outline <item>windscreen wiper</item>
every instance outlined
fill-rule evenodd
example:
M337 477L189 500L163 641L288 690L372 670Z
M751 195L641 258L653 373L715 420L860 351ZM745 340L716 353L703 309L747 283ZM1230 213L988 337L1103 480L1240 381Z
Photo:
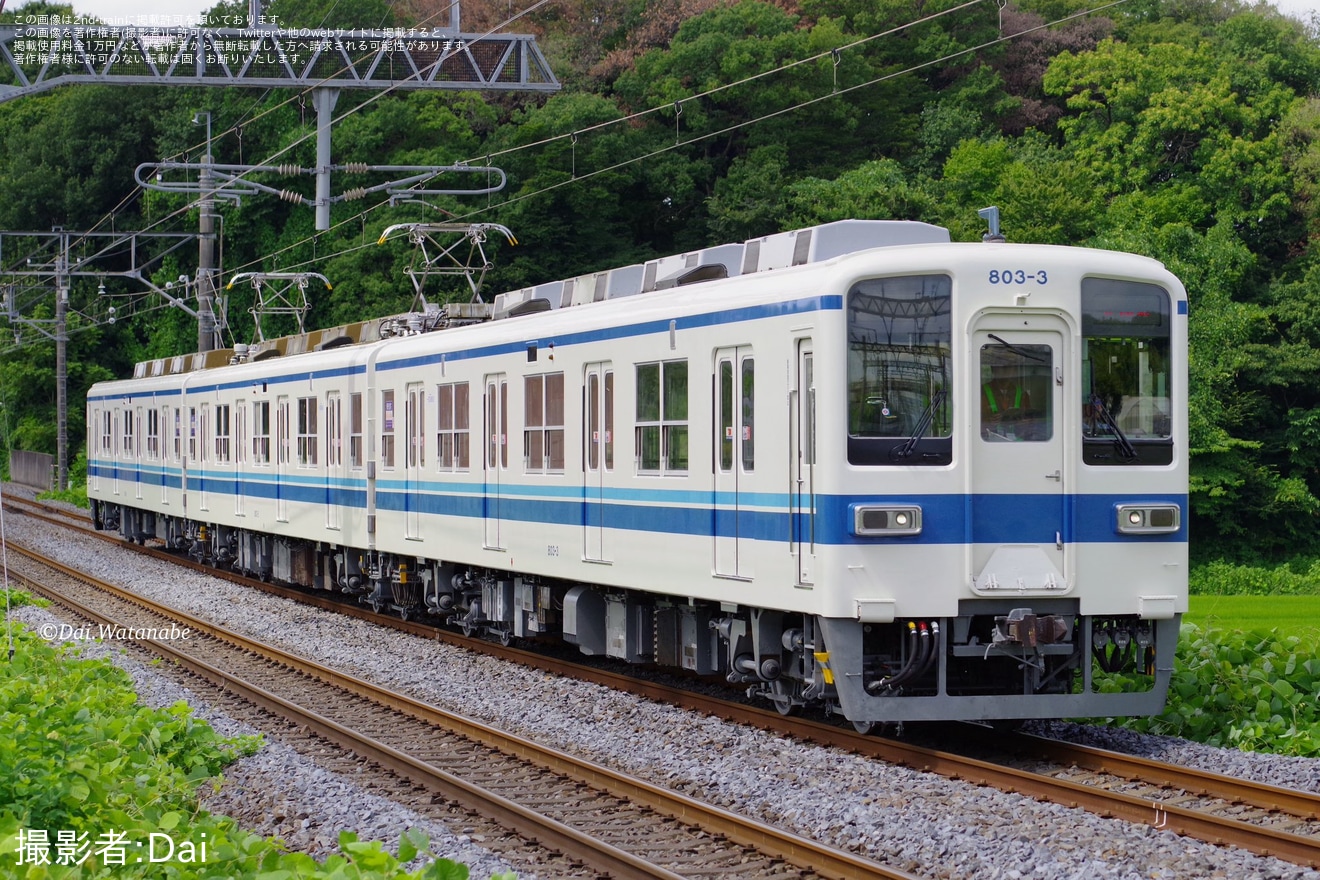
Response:
M1039 362L1050 363L1050 357L1039 354L1030 352L1011 344L994 334L987 334L988 338L1022 357Z
M1124 459L1128 461L1135 460L1138 456L1137 452L1120 428L1098 394L1093 394L1090 401L1094 411L1099 415L1101 419L1114 433L1114 442Z
M890 454L891 459L904 459L912 455L918 442L929 427L938 408L944 401L947 395L945 389L939 389L932 397L930 402L922 414L911 436L902 445L892 448Z

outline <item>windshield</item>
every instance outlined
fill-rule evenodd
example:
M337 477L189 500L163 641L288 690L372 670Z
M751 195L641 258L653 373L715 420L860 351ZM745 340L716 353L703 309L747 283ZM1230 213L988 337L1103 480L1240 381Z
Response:
M1084 459L1087 464L1168 464L1172 459L1172 421L1170 377L1170 310L1168 293L1155 285L1102 279L1085 279L1082 285L1083 325L1082 396ZM1130 441L1138 456L1134 461L1120 450L1122 436Z
M950 392L951 319L950 312L951 278L945 274L871 279L856 284L848 295L848 406L849 459L852 464L943 464L951 460L951 402L938 396L940 391Z

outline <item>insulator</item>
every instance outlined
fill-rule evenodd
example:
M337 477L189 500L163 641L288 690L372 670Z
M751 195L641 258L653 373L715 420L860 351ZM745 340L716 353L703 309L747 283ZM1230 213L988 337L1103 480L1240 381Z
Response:
M365 163L348 163L341 166L342 171L352 173L366 173L369 169L369 165Z
M347 201L356 200L365 197L367 189L360 187L347 190L343 194L343 199Z
M304 198L301 194L287 190L281 190L279 196L283 200L297 204L301 204L304 202Z
M277 169L280 174L289 175L295 175L303 173L302 167L297 165L289 165L281 164Z

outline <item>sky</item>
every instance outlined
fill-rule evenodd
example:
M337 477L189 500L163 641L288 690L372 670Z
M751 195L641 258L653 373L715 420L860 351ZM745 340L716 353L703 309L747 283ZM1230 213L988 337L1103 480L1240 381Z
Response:
M168 16L172 20L176 16L188 16L197 17L201 11L214 5L214 0L72 0L73 7L77 13L95 16L109 23L146 26L165 24L160 21L151 21L149 16ZM1320 0L1274 0L1274 4L1286 14L1307 20L1312 12L1320 11ZM8 5L12 8L20 6L20 0L9 0Z

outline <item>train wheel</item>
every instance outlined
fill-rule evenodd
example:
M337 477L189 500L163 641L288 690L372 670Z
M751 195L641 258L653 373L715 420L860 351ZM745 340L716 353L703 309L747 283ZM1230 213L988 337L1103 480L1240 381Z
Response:
M861 721L853 721L852 723L856 731L863 735L871 735L879 730L879 722Z
M502 646L507 647L512 643L513 638L511 631L505 630L501 630L499 633L499 641Z
M777 712L783 716L790 716L798 714L801 706L794 703L791 690L782 679L772 683L772 692L768 695Z

